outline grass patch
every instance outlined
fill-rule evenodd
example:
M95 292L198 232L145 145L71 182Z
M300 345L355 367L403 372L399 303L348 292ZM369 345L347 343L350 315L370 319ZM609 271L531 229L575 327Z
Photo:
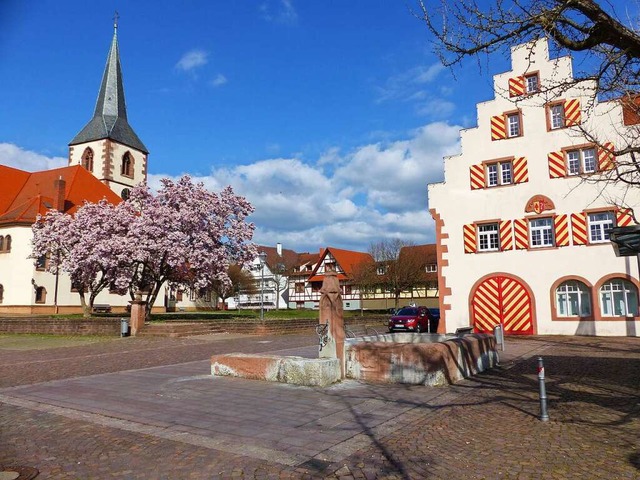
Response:
M113 336L92 336L40 334L0 334L0 350L10 350L19 351L38 350L56 348L79 346L107 341L117 339Z

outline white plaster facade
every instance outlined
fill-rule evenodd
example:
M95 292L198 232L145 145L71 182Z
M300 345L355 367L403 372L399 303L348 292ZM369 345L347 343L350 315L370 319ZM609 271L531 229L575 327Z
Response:
M540 86L572 77L571 57L549 59L546 40L512 48L512 70L494 77L494 99L477 105L478 126L461 131L461 154L444 159L444 182L428 186L429 206L436 224L441 318L440 329L448 332L471 324L480 330L489 330L500 322L508 334L537 334L638 335L640 331L638 312L638 265L635 257L618 258L606 236L599 242L589 234L593 222L594 234L599 233L595 215L607 211L614 225L627 225L631 219L620 206L636 208L640 205L640 192L611 184L585 182L580 175L568 175L572 153L583 147L581 165L584 169L592 147L596 152L596 170L606 169L611 157L588 141L577 126L550 129L551 113L548 102L560 101L565 108L565 123L570 124L569 108L577 106L578 120L586 132L596 132L599 144L616 143L627 130L622 121L622 110L617 102L605 102L586 108L593 85L585 84L570 89L553 99L542 92L526 92L527 76L536 75ZM506 112L515 112L520 118L520 135L492 140L492 131ZM618 282L626 292L606 294L609 281ZM575 287L582 290L566 297L560 294ZM537 227L549 220L552 228L544 231ZM551 246L538 234L551 233ZM620 302L626 300L629 312L619 311ZM525 93L509 92L514 81L516 90L523 86ZM503 178L501 162L507 164L504 172L512 174ZM568 306L567 298L580 304ZM564 169L564 176L558 176L557 168Z

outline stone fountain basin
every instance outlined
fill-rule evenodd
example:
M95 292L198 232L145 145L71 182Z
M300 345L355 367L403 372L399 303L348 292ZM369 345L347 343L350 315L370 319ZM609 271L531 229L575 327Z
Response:
M396 383L440 386L451 384L495 366L498 362L495 337L489 334L472 334L461 337L435 334L393 333L345 340L345 373L347 378L368 382ZM333 358L322 358L312 359L300 357L244 354L236 353L211 356L212 376L229 376L310 386L326 386L341 380L339 359Z
M494 336L489 334L471 334L460 337L452 335L400 333L373 336L369 339L348 339L346 347L346 376L360 381L441 386L454 383L493 367L498 364L499 359Z

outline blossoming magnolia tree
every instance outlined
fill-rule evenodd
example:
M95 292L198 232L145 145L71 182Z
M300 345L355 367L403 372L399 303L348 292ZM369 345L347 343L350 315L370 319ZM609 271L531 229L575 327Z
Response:
M167 283L174 288L209 289L215 284L229 282L227 273L230 263L243 265L255 257L255 246L250 243L255 226L245 220L254 209L243 197L235 195L230 186L218 194L209 192L202 183L194 184L188 175L175 182L167 179L161 181L162 186L155 195L147 186L141 185L133 189L129 198L116 205L103 202L83 205L73 217L53 211L34 224L33 258L46 254L50 255L49 271L54 272L58 268L69 274L78 287L85 314L88 314L98 293L107 286L121 293L142 291L148 306L153 305L163 284ZM89 292L89 305L84 301L84 292Z
M126 237L128 229L128 217L124 208L103 200L97 204L86 203L72 216L52 209L43 218L39 218L33 226L32 255L33 259L47 255L50 261L46 263L49 272L54 273L61 271L69 274L73 286L78 292L85 317L89 315L95 299L104 288L114 283L114 279L123 274L121 270L123 257L118 243L114 238ZM126 293L126 288L121 288L119 293Z

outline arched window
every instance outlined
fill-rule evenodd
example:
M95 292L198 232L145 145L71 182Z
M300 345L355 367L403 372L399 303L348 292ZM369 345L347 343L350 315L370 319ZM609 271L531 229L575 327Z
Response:
M132 177L133 175L133 159L130 153L128 152L127 152L123 155L122 160L121 169L121 173L123 176Z
M558 316L565 317L573 316L580 317L591 316L591 301L589 288L583 283L577 280L570 280L564 282L557 287L556 292L556 306Z
M42 304L46 302L46 288L44 287L40 286L36 288L36 292L35 303L39 303Z
M10 235L7 235L4 239L4 251L9 252L11 251L11 240L12 240Z
M3 285L1 283L0 285L0 303L3 303L4 289Z
M94 153L92 149L88 147L87 147L84 152L82 156L82 161L81 165L87 170L91 172L93 172L93 163Z
M4 238L1 234L0 236L0 252L3 252L5 249Z
M629 281L619 278L615 278L603 284L599 290L602 316L609 317L625 317L636 316L638 313L638 295L636 287Z

